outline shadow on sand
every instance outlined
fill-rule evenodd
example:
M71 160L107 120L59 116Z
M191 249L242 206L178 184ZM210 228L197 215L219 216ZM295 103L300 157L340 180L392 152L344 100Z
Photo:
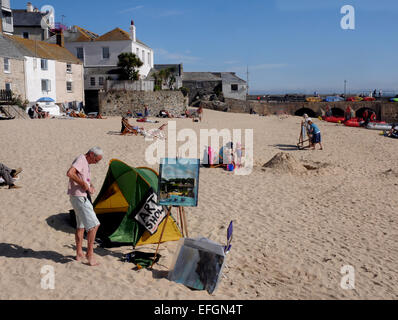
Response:
M0 256L11 258L29 258L42 259L51 260L57 263L65 264L74 261L74 256L64 256L56 252L52 251L35 251L31 249L22 247L18 245L6 243L0 243Z
M58 213L60 214L53 215L47 218L46 221L49 226L58 231L61 231L66 233L73 234L75 233L75 228L72 226L69 213Z
M297 146L297 145L281 144L275 144L277 145L272 145L270 146L280 149L278 150L286 151L290 151L299 150Z

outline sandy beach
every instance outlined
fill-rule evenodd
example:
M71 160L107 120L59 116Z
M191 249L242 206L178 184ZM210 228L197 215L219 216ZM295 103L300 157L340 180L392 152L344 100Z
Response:
M194 291L182 285L167 280L166 276L176 248L176 241L160 245L161 259L152 271L145 269L134 271L135 264L119 261L123 254L131 252L131 247L105 249L96 246L95 251L101 266L91 267L74 260L75 248L74 230L69 224L69 211L72 207L66 193L68 180L65 174L75 157L98 145L105 151L104 161L91 166L92 179L98 195L107 171L109 160L119 159L132 166L146 166L145 150L152 142L146 142L142 136L121 136L116 134L120 129L120 117L110 117L106 119L57 119L0 121L0 162L10 167L23 167L18 183L23 188L12 190L0 188L0 299L67 299L128 299L132 300L163 299L212 300L251 299L398 299L398 246L397 242L398 232L398 183L397 140L381 136L378 131L349 127L315 120L322 133L324 150L297 150L301 118L292 116L281 119L277 116L262 117L255 115L227 113L205 110L202 123L195 123L188 119L176 119L177 131L187 128L193 129L199 134L199 129L254 129L254 167L251 175L239 176L219 168L214 169L200 168L199 207L186 209L190 237L204 237L222 244L226 243L226 229L230 221L234 220L234 234L232 250L228 253L223 277L216 291L211 295L204 291ZM287 153L312 170L294 170L286 171L262 167L279 152ZM347 264L355 268L355 290L345 290L340 287L342 277L341 268ZM55 290L41 289L41 268L47 265L53 267L55 272ZM159 118L160 124L143 123L146 129L155 128L168 120ZM157 246L149 246L147 251L154 251Z

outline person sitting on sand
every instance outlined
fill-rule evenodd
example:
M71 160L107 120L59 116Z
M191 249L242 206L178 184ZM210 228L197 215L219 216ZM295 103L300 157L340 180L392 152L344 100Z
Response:
M22 187L20 186L16 186L14 183L15 180L20 172L22 172L22 169L20 168L16 169L12 169L1 163L0 164L0 179L1 177L3 181L4 179L3 185L8 185L8 188L11 189L17 189Z
M320 130L316 124L314 123L313 122L311 118L308 118L308 123L310 126L310 132L312 135L311 139L310 148L315 151L315 147L318 142L320 146L320 150L324 150L323 149L321 141L321 134Z

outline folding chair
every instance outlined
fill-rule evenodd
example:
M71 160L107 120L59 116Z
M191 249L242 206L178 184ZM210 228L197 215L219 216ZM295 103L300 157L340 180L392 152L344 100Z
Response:
M122 119L122 124L124 128L122 132L121 131L121 135L131 134L138 135L138 131L132 127L129 123L127 118L123 118L125 119Z
M301 150L310 147L310 135L306 122L302 121L301 124L301 128L300 132L299 141L297 145L297 148ZM307 141L308 143L308 145L304 145Z

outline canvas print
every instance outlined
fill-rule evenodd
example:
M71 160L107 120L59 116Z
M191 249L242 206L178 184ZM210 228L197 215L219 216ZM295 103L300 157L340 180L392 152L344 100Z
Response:
M200 159L174 159L166 158L161 160L159 175L159 204L167 206L179 206L196 207L198 204L198 193L199 175Z

